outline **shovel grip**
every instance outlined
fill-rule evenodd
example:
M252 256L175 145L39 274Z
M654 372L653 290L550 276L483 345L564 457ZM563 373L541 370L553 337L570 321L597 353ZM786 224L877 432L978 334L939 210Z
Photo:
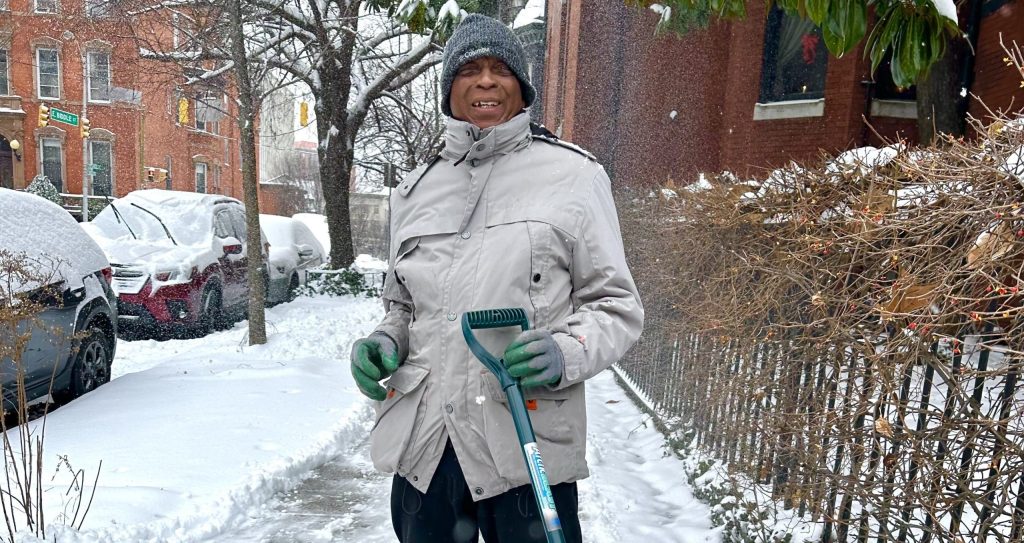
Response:
M468 312L463 316L471 329L481 329L519 326L523 330L529 329L529 322L525 310L521 308L507 308L503 309L492 309Z

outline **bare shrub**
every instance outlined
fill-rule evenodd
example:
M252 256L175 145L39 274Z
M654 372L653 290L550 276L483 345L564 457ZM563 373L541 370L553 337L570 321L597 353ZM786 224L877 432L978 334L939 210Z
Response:
M993 112L985 124L972 119L973 140L947 138L932 148L910 148L898 141L881 150L861 149L811 165L791 165L755 182L724 175L677 190L623 196L623 230L650 318L642 339L621 366L664 414L691 434L700 448L722 460L751 484L769 484L783 507L822 523L823 540L976 541L1020 541L1024 535L1024 390L1020 384L1024 346L1024 121ZM1023 57L1018 50L1006 57L1013 70L1021 71Z
M6 532L5 540L14 543L17 533L28 533L46 540L46 522L44 504L47 491L44 485L44 446L48 402L41 403L40 423L30 426L31 409L26 387L26 369L23 362L33 334L46 333L56 338L58 343L82 339L74 337L62 337L63 330L49 329L39 316L47 307L56 303L62 295L62 284L59 276L60 260L46 261L0 249L0 359L5 382L13 375L14 389L3 391L3 415L0 419L4 462L4 477L0 481L0 508L4 516ZM57 520L80 529L93 495L85 502L84 471L72 469L67 457L59 457L57 468L71 471L73 476L68 488L60 497L64 505L64 511ZM50 376L51 394L54 374Z

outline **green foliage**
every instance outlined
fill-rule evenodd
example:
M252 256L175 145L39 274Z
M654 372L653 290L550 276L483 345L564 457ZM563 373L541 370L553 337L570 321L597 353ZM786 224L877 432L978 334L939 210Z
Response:
M88 201L89 213L89 218L94 218L109 205L110 201L105 199L99 199L90 197Z
M912 85L927 73L929 67L943 55L947 40L960 34L956 22L941 16L931 0L772 0L766 3L767 9L776 4L787 12L810 20L820 28L828 50L835 56L840 57L852 50L866 38L865 53L870 58L873 72L880 65L888 52L892 53L891 69L894 82L903 87ZM744 0L624 0L629 5L648 7L656 3L671 8L671 16L662 18L657 29L683 34L699 27L705 27L712 18L727 20L745 17ZM868 32L869 8L875 11L874 23Z
M63 200L56 188L48 178L44 175L36 175L25 190L27 192L46 199L58 205L63 205Z
M445 40L451 33L460 21L448 17L438 20L442 6L446 5L447 0L368 0L365 5L372 12L382 12L407 24L411 31L419 33L426 33L433 30L437 38L441 41ZM458 4L461 9L472 13L480 10L480 0L459 0Z
M307 283L299 290L299 294L307 296L317 295L340 296L363 296L369 298L379 297L381 293L379 288L368 279L368 275L350 268L341 270L321 270L317 273L311 270Z

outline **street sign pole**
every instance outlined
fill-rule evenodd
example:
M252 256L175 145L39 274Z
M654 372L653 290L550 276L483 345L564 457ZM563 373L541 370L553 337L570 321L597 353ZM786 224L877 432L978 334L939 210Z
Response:
M87 167L88 162L88 138L82 138L82 170L83 174L82 185L82 223L89 222L89 216L88 195L91 190L91 168ZM83 85L82 102L81 119L87 119L88 88L89 82L86 55L79 44L80 59L82 63L82 69L83 75L82 79Z

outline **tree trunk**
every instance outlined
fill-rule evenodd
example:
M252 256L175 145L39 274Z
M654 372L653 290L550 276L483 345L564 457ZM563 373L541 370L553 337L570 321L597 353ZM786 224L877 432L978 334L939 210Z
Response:
M919 140L922 144L934 143L938 135L945 134L956 136L963 135L965 127L963 113L960 108L960 101L968 99L961 96L962 91L960 78L961 68L966 57L970 52L966 40L955 38L948 40L945 53L917 82L917 108Z
M262 240L259 217L258 187L256 173L255 115L256 111L253 86L250 77L242 19L241 0L233 0L230 4L231 38L231 53L238 87L239 113L237 120L240 131L240 150L242 165L242 177L247 229L247 266L249 285L249 345L265 344L267 340L265 320L266 285L262 252Z
M320 177L330 241L330 268L343 269L351 266L355 258L352 240L349 201L349 182L352 171L354 151L346 136L349 132L348 106L354 50L354 37L358 31L357 23L359 2L350 2L350 15L341 19L351 21L351 31L342 33L335 41L340 43L336 49L325 51L324 60L319 72L321 90L316 104Z

